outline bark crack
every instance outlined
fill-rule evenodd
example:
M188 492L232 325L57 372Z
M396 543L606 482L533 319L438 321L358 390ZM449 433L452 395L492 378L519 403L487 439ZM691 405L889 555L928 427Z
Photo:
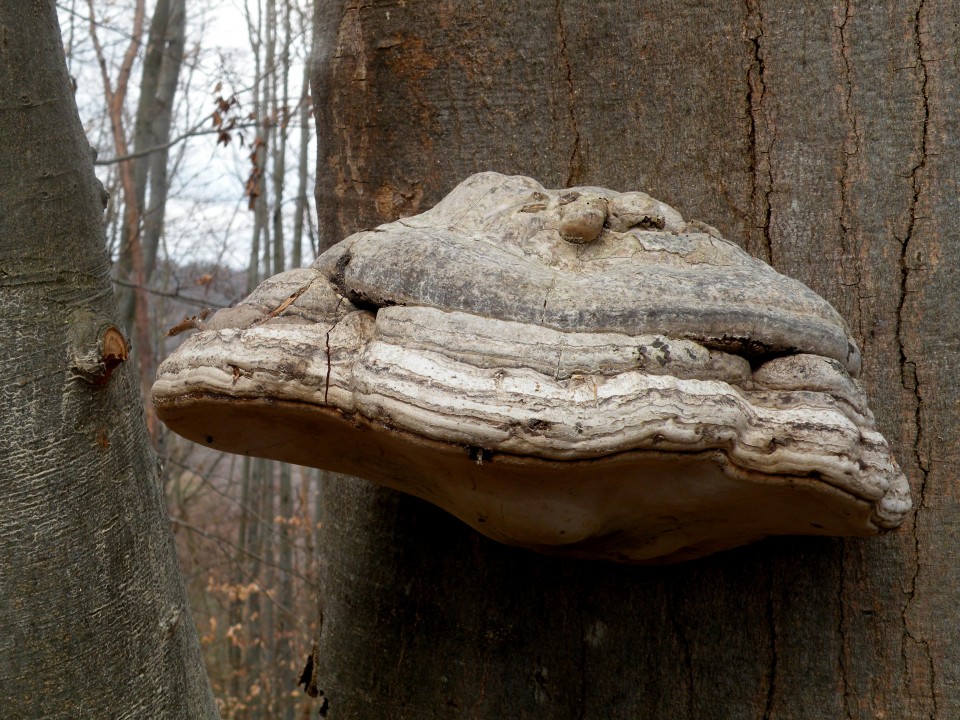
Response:
M571 187L579 184L583 174L583 162L581 146L581 137L576 116L576 93L574 85L573 73L568 50L566 29L563 18L562 0L556 0L556 18L558 31L559 55L565 74L565 80L568 96L568 116L574 139L569 161L569 169L565 187Z
M758 249L767 263L773 265L773 252L770 228L771 222L771 201L773 178L769 155L771 142L763 137L769 132L769 124L763 107L766 95L764 52L762 45L764 17L759 4L756 0L747 0L746 5L747 14L745 36L751 42L752 56L747 72L747 82L746 103L750 124L748 139L750 159L751 193L754 216L751 224L760 232L761 245Z
M930 107L928 89L929 78L923 33L924 0L919 0L914 17L914 32L921 107L921 126L918 144L918 157L909 175L912 195L909 204L906 231L901 241L899 264L900 274L900 294L896 317L896 331L902 387L913 396L913 433L912 450L913 460L919 473L918 500L912 524L914 555L914 566L902 614L904 638L902 652L905 672L910 676L910 666L907 650L908 643L912 643L922 651L926 660L929 680L930 706L929 718L937 718L938 710L935 688L936 671L929 640L914 633L910 628L910 609L917 596L918 581L922 566L922 541L919 531L919 524L926 506L927 486L930 468L923 449L926 434L924 426L924 399L916 362L911 356L906 335L905 313L913 272L919 268L913 265L910 257L918 220L929 141Z
M859 288L862 280L862 276L856 254L852 250L856 245L857 228L852 219L854 213L850 204L852 180L861 151L863 137L858 117L853 107L853 90L851 51L848 35L849 23L853 12L851 0L847 0L842 9L842 16L837 24L839 38L840 56L844 81L842 89L842 114L848 126L848 132L845 140L844 157L840 180L840 210L838 218L840 229L841 261L842 282L845 287L854 286ZM856 321L859 337L863 339L863 298L858 289L856 294L857 316Z

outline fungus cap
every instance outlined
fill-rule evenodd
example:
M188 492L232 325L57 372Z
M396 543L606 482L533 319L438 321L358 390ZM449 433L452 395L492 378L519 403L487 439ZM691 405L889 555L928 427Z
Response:
M312 266L271 277L236 307L219 311L161 365L152 393L159 417L180 435L217 449L293 462L359 476L434 502L494 540L556 554L631 562L666 562L688 559L776 534L871 535L896 527L911 507L908 485L879 432L859 384L860 353L838 313L812 290L743 252L705 224L685 222L676 211L642 193L587 187L551 191L528 178L485 173L470 177L428 212L352 235L320 256Z

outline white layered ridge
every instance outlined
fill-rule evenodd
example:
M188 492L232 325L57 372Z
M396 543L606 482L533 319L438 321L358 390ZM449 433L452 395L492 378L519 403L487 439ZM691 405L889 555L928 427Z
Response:
M240 328L207 329L190 337L160 368L153 395L159 401L198 394L282 400L329 408L436 441L547 460L581 460L640 450L686 453L717 449L736 467L772 476L819 477L823 482L873 504L878 527L895 527L911 506L906 482L865 405L862 389L833 361L811 355L772 359L753 373L745 359L667 337L566 332L432 308L384 307L376 313L353 309L331 322L305 320L297 310ZM775 365L801 364L824 390L788 385ZM762 381L773 376L773 389Z

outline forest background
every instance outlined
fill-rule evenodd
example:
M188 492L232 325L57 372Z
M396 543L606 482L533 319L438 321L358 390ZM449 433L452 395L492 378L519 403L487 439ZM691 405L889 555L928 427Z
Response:
M123 324L131 338L145 399L157 365L180 340L166 332L186 316L234 304L268 275L311 262L316 254L312 109L306 71L311 50L313 3L307 0L155 0L61 0L57 5L67 62L86 135L97 154L96 170L109 195L104 224ZM307 717L316 704L296 687L296 679L314 640L316 611L315 542L322 514L319 471L209 452L171 434L156 419L145 401L150 437L161 459L163 487L211 683L223 718Z

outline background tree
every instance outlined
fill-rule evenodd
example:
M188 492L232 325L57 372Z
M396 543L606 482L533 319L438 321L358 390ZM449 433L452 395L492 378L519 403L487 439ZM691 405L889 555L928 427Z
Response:
M100 151L96 166L111 194L106 223L122 326L133 336L144 387L149 388L157 360L180 340L163 336L167 329L203 309L229 305L245 295L247 286L293 262L310 261L315 253L315 224L306 188L313 185L306 157L311 134L309 93L302 72L313 26L308 0L260 0L241 4L220 0L186 3L182 0L59 0L67 57L88 135ZM163 462L162 479L190 599L217 702L225 718L290 717L314 704L295 688L299 666L312 641L316 601L312 552L316 521L316 473L220 456L193 446L158 427L152 439ZM253 240L249 272L240 266Z
M863 349L865 385L878 421L912 482L916 511L900 531L880 539L777 539L684 565L652 569L558 560L495 545L420 501L352 480L330 480L323 491L326 516L320 540L324 611L317 678L329 701L330 717L771 718L955 718L960 710L960 630L954 618L960 593L958 501L952 482L958 457L960 259L958 115L960 7L944 0L872 3L773 2L586 2L358 3L320 2L314 88L319 143L317 201L324 246L363 228L428 208L467 174L486 169L531 175L552 188L580 184L644 190L722 233L830 300L847 318Z
M115 324L117 309L111 292L101 217L105 202L103 187L93 173L92 156L79 120L64 59L55 6L51 0L0 3L0 178L0 364L4 369L0 447L0 714L6 718L142 717L215 718L217 712L203 666L159 484L159 468L146 434L137 373L126 358L126 344Z

